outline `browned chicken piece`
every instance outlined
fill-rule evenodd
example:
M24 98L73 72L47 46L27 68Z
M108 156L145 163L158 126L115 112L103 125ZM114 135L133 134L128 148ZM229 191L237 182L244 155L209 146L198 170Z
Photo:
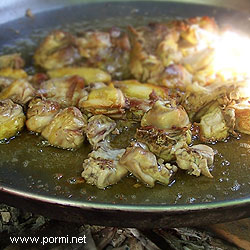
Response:
M117 163L121 157L124 153L126 149L112 149L108 147L101 147L96 150L91 152L88 157L83 163L83 169L82 176L88 184L97 186L98 188L103 189L118 182L124 177L126 176L128 172L127 169Z
M175 24L181 32L181 36L182 42L180 39L180 43L184 43L182 45L186 46L188 49L188 45L193 46L195 46L196 51L205 47L208 47L213 42L215 38L214 35L217 35L219 31L218 27L214 19L210 17L206 16L202 16L204 17L195 17L180 21L174 21ZM181 49L183 49L185 53L189 52L193 52L194 49L190 50L185 50L181 45Z
M169 101L165 102L158 100L160 101L156 101L152 108L143 115L141 122L141 126L143 127L148 126L152 126L159 129L163 129L168 130L172 129L189 128L191 124L190 123L189 118L186 112L183 107L179 106L177 106Z
M190 73L194 73L198 71L203 70L207 67L213 62L215 50L211 48L206 48L204 49L199 51L183 58L180 62L183 65L188 69Z
M111 81L111 75L106 72L102 70L97 68L83 67L76 67L71 66L73 67L65 67L48 71L48 76L49 74L50 78L57 78L67 76L72 76L76 75L84 79L85 84L88 85L92 83L102 82L103 83L107 83Z
M128 37L126 33L117 28L113 27L113 28L106 32L102 31L88 31L84 32L77 38L77 42L79 50L81 55L85 60L84 64L90 67L94 67L99 68L106 71L111 74L113 78L118 79L125 79L129 78L130 74L129 68L128 66L130 54L130 43Z
M19 69L23 68L25 64L24 60L22 59L20 54L19 53L15 53L13 54L9 54L0 56L0 69L6 68Z
M176 162L179 168L185 170L187 170L190 175L200 176L201 174L206 176L210 178L213 178L209 170L209 166L213 165L214 155L213 149L205 145L199 144L200 145L196 145L189 148L183 148L179 149L175 152L176 158Z
M21 131L25 124L25 120L26 118L23 112L23 110L21 106L17 104L14 104L10 99L6 99L4 100L0 100L0 140L7 139L11 137L16 135L19 131Z
M87 101L84 97L79 103L79 107L90 113L95 115L99 114L103 114L111 117L118 118L122 116L125 112L126 103L125 102L125 98L121 90L116 88L111 84L110 85L105 87L96 89L92 89L88 96Z
M40 88L38 91L38 94L47 99L53 101L58 102L62 107L77 106L79 101L83 96L87 95L86 91L84 89L84 80L81 78L77 76L73 76L71 77L56 78L41 83Z
M133 76L138 80L144 82L159 75L164 69L166 67L173 63L178 62L181 58L181 54L178 50L178 46L177 44L179 37L178 32L170 28L168 24L153 23L146 26L137 28L129 27L129 29L131 44L130 69Z
M58 112L60 111L60 105L56 102L40 98L33 98L35 99L31 100L28 106L26 126L28 130L38 133L41 133L46 126L50 124L50 123Z
M0 75L0 92L5 88L12 84L15 80L15 79L8 77L1 77Z
M130 27L129 31L131 40L131 48L130 69L132 74L137 80L151 82L155 84L161 85L173 88L185 88L186 85L192 83L192 75L188 72L194 73L204 69L211 64L214 55L214 51L211 47L211 45L215 40L218 29L213 19L206 17L200 17L202 18L197 18L175 21L167 23L158 23L136 28Z
M231 108L233 108L235 112L235 129L241 133L250 134L250 107L249 103L245 102L246 103L242 103L236 104L231 106Z
M104 141L107 136L114 130L116 126L116 122L114 121L110 118L104 115L96 115L89 118L87 127L86 128L85 132L88 140L93 147L95 149L96 149L100 146L100 142Z
M0 93L0 100L6 99L8 98L12 100L12 101L21 105L24 105L33 98L35 94L35 90L33 87L27 80L23 79L19 79L14 81L7 87L3 89Z
M166 161L170 161L175 159L175 152L180 148L182 148L188 146L186 145L191 143L191 133L189 129L188 128L172 130L166 130L158 129L152 126L148 126L144 127L140 127L136 132L135 136L137 140L147 145L150 151L156 155L157 156L165 160Z
M24 79L28 77L27 73L22 69L5 68L1 69L0 70L0 77L6 77L16 79Z
M136 145L135 146L127 148L125 153L119 161L119 165L125 168L141 181L148 185L150 187L154 187L156 181L162 184L168 185L173 174L176 172L177 168L176 166L171 166L169 163L165 164L161 163L161 164L158 163L155 155L146 149L140 146Z
M131 120L138 122L141 122L141 120L143 116L147 111L151 109L155 101L153 100L142 99L134 98L128 98L127 102L128 104L128 108L127 106L125 117L126 115L126 119Z
M182 91L185 91L188 85L192 84L193 79L193 75L186 70L186 68L179 64L172 64L167 67L160 73L154 77L149 80L150 82L172 89L178 89Z
M75 107L68 107L59 112L48 125L44 128L42 132L42 136L53 146L62 148L67 149L74 149L79 148L82 144L84 140L84 136L83 131L87 124L87 121L80 111L80 110Z
M117 81L113 82L114 86L122 90L122 91L126 97L130 98L145 99L150 99L150 95L153 93L160 98L165 99L169 97L168 91L169 90L164 87L160 86L157 86L153 84L145 83L141 83L135 80L127 80L123 81Z
M33 75L28 77L30 78L28 78L29 80L36 89L39 89L42 82L46 81L50 78L46 75L48 74L42 73L36 73Z
M35 52L34 57L35 64L47 70L59 68L74 64L80 59L79 53L75 43L75 37L68 33L59 30L55 30L50 33L43 41Z
M208 86L202 86L197 83L194 83L188 87L185 93L181 98L180 102L187 112L191 121L195 121L199 122L202 115L204 115L211 103L215 101L219 102L221 106L226 106L230 104L234 100L238 100L246 97L246 92L244 92L246 82L242 81L242 82L229 81L227 82L216 82Z
M225 139L229 136L230 127L235 125L229 122L233 120L231 119L230 118L230 114L228 114L222 110L222 109L216 101L207 111L201 118L201 120L199 124L198 125L200 129L200 140L203 142L221 141ZM229 118L228 123L226 119L227 116ZM231 115L234 116L234 114Z

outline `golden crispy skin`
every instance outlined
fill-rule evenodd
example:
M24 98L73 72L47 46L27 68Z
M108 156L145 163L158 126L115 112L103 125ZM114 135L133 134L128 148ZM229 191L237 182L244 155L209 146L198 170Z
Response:
M153 84L145 83L141 83L136 80L127 80L123 81L117 81L113 82L114 86L122 90L122 91L126 97L131 98L146 99L150 99L150 95L153 93L157 96L163 99L167 99L169 97L168 93L168 89L165 89L167 88L161 86L157 86Z
M39 133L41 133L46 126L52 121L55 116L60 110L60 105L56 102L55 102L48 100L39 98L35 98L28 104L27 117L26 126L28 130Z
M17 132L21 131L25 124L25 120L26 118L23 112L23 110L21 106L17 104L14 104L10 99L0 100L0 140L9 138L16 135L18 133Z
M111 75L102 70L97 68L85 67L79 67L73 66L75 67L65 67L48 71L48 74L50 78L57 78L67 76L74 76L76 75L84 79L85 84L90 85L88 84L100 82L107 83L111 81Z
M53 146L62 148L67 149L74 149L80 147L84 140L84 136L83 131L87 123L86 119L78 109L74 107L68 107L58 113L48 125L44 128L42 132L42 136Z
M24 79L28 77L27 73L22 69L15 69L9 67L7 68L0 69L0 76L3 77L7 77L15 79L19 79L23 78Z
M120 90L116 88L111 84L108 86L96 89L92 89L88 96L88 99L82 98L84 99L79 102L79 107L95 115L98 114L102 114L107 115L111 117L120 117L125 111L126 102L125 104L125 98L121 90Z

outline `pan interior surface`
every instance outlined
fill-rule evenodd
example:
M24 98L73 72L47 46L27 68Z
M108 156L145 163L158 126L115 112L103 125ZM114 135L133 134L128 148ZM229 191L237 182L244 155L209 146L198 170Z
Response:
M226 142L220 142L211 146L216 150L215 163L212 173L215 178L198 177L190 176L180 171L168 187L157 184L153 189L142 186L138 187L136 180L131 177L123 179L120 183L104 190L100 190L95 187L79 182L79 177L82 170L82 163L90 151L90 147L87 143L77 151L73 152L46 146L41 137L23 131L20 135L6 143L0 144L0 186L14 189L35 195L39 194L51 198L67 199L69 203L80 202L86 203L90 202L107 204L152 205L181 205L201 203L222 202L228 200L235 200L249 197L250 183L250 164L249 160L250 148L250 136L244 134L240 138L231 138ZM215 17L220 25L230 25L243 31L247 31L246 19L249 23L247 13L214 6L168 2L137 2L100 3L87 3L80 5L75 5L35 14L34 18L25 17L0 25L0 31L4 35L0 42L1 54L13 52L21 52L27 62L27 71L31 73L35 70L31 67L31 57L40 40L52 29L61 29L75 32L80 29L101 28L116 26L125 27L129 24L138 25L156 21L207 15Z

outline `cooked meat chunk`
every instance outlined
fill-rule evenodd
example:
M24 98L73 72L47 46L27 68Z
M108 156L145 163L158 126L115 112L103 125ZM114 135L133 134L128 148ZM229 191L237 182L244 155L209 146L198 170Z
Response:
M111 77L109 74L102 70L97 68L83 67L62 67L64 68L56 69L48 71L48 76L49 74L50 78L55 78L67 76L72 76L76 75L84 79L85 84L89 84L99 82L103 82L103 83L107 82L107 83L111 81Z
M7 87L2 90L2 92L0 92L0 100L6 99L8 98L12 100L12 101L21 105L24 105L33 98L35 94L35 90L32 86L28 81L23 79L19 79L14 81Z
M141 126L143 127L148 126L152 126L159 129L167 129L165 130L172 129L190 127L190 123L189 118L186 112L181 106L177 106L168 102L157 101L150 110L145 113L141 121Z
M105 147L102 147L97 150L90 153L88 158L83 162L83 169L82 176L88 184L94 185L101 189L103 189L111 185L115 184L127 175L127 169L117 163L126 150L122 149L113 149Z
M159 182L166 185L169 184L170 178L174 173L177 167L173 167L167 163L166 165L158 163L155 155L149 151L139 146L127 147L125 154L124 154L119 161L119 165L125 168L140 180L152 188L155 184L155 182Z
M210 44L213 41L214 37L210 35L213 34L217 34L218 32L218 27L214 19L210 17L206 16L202 16L204 17L194 17L181 21L173 21L180 23L178 24L181 29L181 37L187 42L192 45L198 45L200 42L202 46L206 46Z
M15 53L13 54L9 54L0 56L0 69L7 68L19 69L23 68L25 63L23 59L22 59L20 54L19 53Z
M240 103L232 106L232 107L235 111L235 129L241 133L250 134L250 105L247 103Z
M53 119L50 124L45 127L42 132L42 136L53 146L54 146L66 149L74 149L80 147L84 140L84 136L83 131L87 123L86 119L78 109L74 107L68 107L58 113Z
M213 163L214 155L213 149L205 145L196 145L189 148L183 148L179 149L175 152L176 158L176 162L179 168L185 170L187 170L189 174L197 176L204 175L210 178L213 178L209 170L209 165L210 167Z
M154 103L154 100L141 99L135 98L128 98L127 103L129 103L126 112L126 119L131 120L138 122L141 122L141 120L143 116L147 111L151 109Z
M28 77L27 73L22 69L5 68L1 69L0 70L0 77L7 77L15 79L24 79Z
M87 94L85 90L84 89L84 80L81 78L77 76L74 76L70 77L56 78L41 83L40 88L37 93L49 100L55 101L59 103L62 107L76 106L81 98Z
M169 98L168 97L168 91L165 87L157 86L153 84L141 83L135 80L127 80L123 81L117 81L113 83L115 87L116 87L122 90L122 91L126 97L131 98L146 99L150 99L150 94L151 96L152 92L159 97L163 99Z
M172 29L166 24L155 23L150 25L137 28L129 27L130 36L131 44L130 69L133 76L138 80L144 82L148 81L150 79L155 77L163 71L165 66L166 67L171 64L179 61L181 57L181 54L178 50L178 44L177 44L179 37L178 33Z
M179 89L183 91L185 91L187 87L191 84L192 84L193 79L193 75L187 71L185 67L184 67L180 64L172 64L167 67L159 74L149 79L150 82L172 89Z
M34 58L35 64L47 70L59 68L73 64L80 59L80 56L77 48L75 44L75 38L71 34L61 31L57 30L50 33L44 40L38 48L35 53Z
M79 50L81 55L84 60L84 64L91 67L97 67L110 73L114 78L118 79L122 79L130 77L130 72L128 66L129 59L130 55L130 43L128 37L126 33L117 28L113 27L113 28L106 32L102 31L88 31L84 32L77 38L77 42Z
M88 96L88 97L87 101L84 97L79 103L79 107L93 114L102 114L107 115L111 117L120 117L125 111L126 102L125 104L125 98L121 90L120 90L116 88L111 84L110 85L105 87L91 90L91 91Z
M200 128L200 140L204 142L213 141L220 141L226 139L229 135L229 128L224 117L222 109L215 102L215 105L212 105L208 110L205 115L201 117L201 120L199 124L198 124Z
M209 66L213 61L214 55L214 49L210 48L206 48L202 50L201 50L182 59L180 62L183 65L192 73L202 70Z
M217 101L223 106L230 104L230 102L234 100L238 100L242 98L246 98L246 91L244 91L246 83L244 82L239 82L230 81L226 82L214 82L213 84L206 86L202 86L197 83L196 82L189 86L184 94L181 99L181 104L187 112L191 121L199 121L201 116L200 113L204 114L204 108L206 111L212 102Z
M28 77L28 78L32 85L36 90L39 90L41 83L48 80L50 78L46 75L48 74L42 73L36 73L33 75Z
M17 132L21 131L24 126L25 122L25 118L26 119L21 106L17 104L14 104L10 99L0 100L0 140L7 139L17 134Z
M110 118L104 115L94 115L96 116L92 116L88 121L88 124L85 131L86 133L86 135L90 143L93 147L95 149L99 147L99 143L102 141L115 129L116 125L115 121L114 121Z
M26 125L27 129L34 132L41 133L46 126L52 121L55 116L60 110L60 105L56 102L39 98L34 98L29 104L27 112L27 118Z
M1 77L0 75L0 92L5 88L12 84L15 80L15 79L8 77Z
M186 145L190 143L191 143L191 132L187 128L183 129L171 130L163 130L150 126L146 126L148 127L142 127L138 129L137 128L136 134L135 136L137 140L147 145L150 151L156 155L157 156L165 160L166 161L170 161L175 159L175 151L180 148L188 146Z

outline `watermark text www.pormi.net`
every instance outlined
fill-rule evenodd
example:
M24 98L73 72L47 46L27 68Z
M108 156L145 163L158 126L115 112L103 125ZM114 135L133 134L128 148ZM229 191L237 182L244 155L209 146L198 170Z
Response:
M66 235L68 236L57 236L59 237L53 236L49 237L45 236L41 237L29 237L31 236L23 237L20 236L16 237L10 237L10 240L12 244L40 244L44 245L49 244L86 244L86 237L85 235L76 237Z

